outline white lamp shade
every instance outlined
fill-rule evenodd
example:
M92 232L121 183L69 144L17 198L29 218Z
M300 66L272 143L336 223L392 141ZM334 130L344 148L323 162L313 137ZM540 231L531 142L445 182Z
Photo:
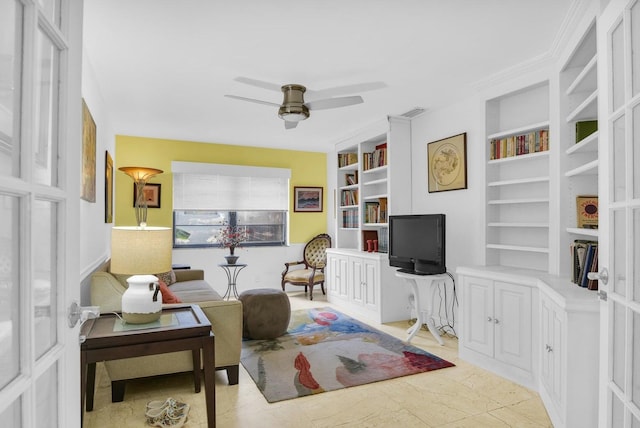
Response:
M172 264L172 229L161 227L112 227L111 264L110 271L119 274L130 274L134 275L163 273L171 270Z

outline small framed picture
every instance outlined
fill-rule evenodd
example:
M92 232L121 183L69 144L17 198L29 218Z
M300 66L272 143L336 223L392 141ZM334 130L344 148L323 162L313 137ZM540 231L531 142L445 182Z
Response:
M428 193L463 189L467 189L466 140L466 133L462 133L451 137L429 143L427 146Z
M148 208L161 208L161 184L146 184L143 190L143 195L146 202ZM134 182L133 201L133 206L135 207L137 196L137 188Z
M294 187L294 212L323 212L323 187Z

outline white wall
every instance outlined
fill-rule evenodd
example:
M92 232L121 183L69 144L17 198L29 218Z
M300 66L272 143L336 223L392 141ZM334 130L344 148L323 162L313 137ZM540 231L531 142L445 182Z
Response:
M461 265L484 264L482 248L484 228L483 224L484 218L484 116L482 103L476 95L453 105L442 109L426 112L412 121L412 204L413 214L445 213L446 217L446 256L447 270L455 277L455 269ZM467 148L467 189L432 193L428 193L427 144L452 136L466 132ZM437 324L447 324L452 325L457 317L452 280L447 280L444 284L440 284L433 296L433 308ZM425 301L425 293L421 293L421 300Z
M82 94L96 125L96 198L94 203L80 199L80 224L78 230L80 237L80 260L78 261L81 279L81 301L83 305L89 305L89 282L88 277L95 268L107 258L110 251L110 233L112 225L105 223L105 154L108 149L112 159L115 159L115 134L110 122L108 113L105 108L103 99L95 80L93 70L85 52L83 56L83 71Z

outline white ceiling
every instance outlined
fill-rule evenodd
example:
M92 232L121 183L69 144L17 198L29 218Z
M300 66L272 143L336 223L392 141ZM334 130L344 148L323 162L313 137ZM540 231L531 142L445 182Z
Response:
M401 114L417 106L429 109L451 104L473 90L473 85L495 73L550 51L573 0L168 0L85 0L84 42L86 52L116 134L315 151L329 151L336 142L392 114ZM283 101L280 93L234 81L239 76L275 83L299 83L312 90L376 81L385 82L386 88L361 93L365 103L337 109L315 111L295 129L285 130L276 108L223 97L230 94L279 103Z

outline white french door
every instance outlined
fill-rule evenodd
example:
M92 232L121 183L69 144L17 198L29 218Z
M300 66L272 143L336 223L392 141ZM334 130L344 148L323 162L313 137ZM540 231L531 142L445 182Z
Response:
M600 169L601 221L599 246L601 273L599 285L601 294L606 293L606 300L601 301L600 427L640 428L640 0L611 0L598 22L599 52L604 52L605 63L599 68L601 87L606 88L605 94L600 101L601 133L606 137L600 139ZM608 282L602 278L603 268L608 269Z
M81 54L82 0L0 0L0 425L8 427L80 427L80 392L78 327L68 328L67 309L72 301L79 299L78 242L76 228L79 223L79 209L81 130Z

